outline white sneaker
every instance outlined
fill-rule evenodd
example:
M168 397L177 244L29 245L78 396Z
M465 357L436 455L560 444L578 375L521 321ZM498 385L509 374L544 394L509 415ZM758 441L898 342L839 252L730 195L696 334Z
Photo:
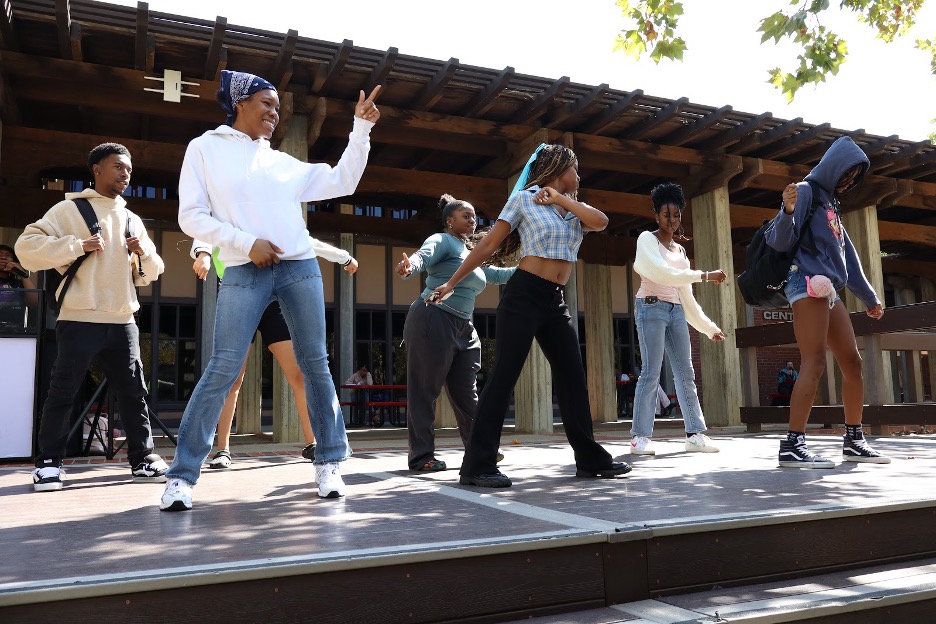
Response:
M323 498L336 498L344 496L345 485L341 476L339 466L337 462L333 462L319 465L316 465L316 481L318 485L319 496Z
M192 497L193 489L192 485L182 479L175 478L168 480L163 494L161 498L160 509L167 511L179 511L190 510L192 507Z
M655 451L650 446L651 440L649 437L639 436L634 436L631 443L631 455L646 455L650 456L655 455Z
M62 489L65 476L65 472L60 466L49 466L37 467L32 472L34 491L54 491Z
M720 451L719 447L714 446L711 439L703 433L699 432L694 434L686 439L685 446L686 452L716 453Z

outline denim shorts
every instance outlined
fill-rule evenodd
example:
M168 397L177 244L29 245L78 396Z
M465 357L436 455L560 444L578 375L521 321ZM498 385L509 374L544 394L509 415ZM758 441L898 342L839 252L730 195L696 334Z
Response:
M807 287L806 276L800 271L796 265L791 265L784 288L784 293L791 307L798 300L806 298L810 296L807 291ZM829 303L831 309L835 302L841 300L837 293L830 297Z

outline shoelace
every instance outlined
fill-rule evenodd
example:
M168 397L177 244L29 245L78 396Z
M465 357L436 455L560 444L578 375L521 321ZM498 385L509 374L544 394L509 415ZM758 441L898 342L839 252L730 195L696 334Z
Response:
M809 450L805 443L795 444L794 447L796 450L805 460L812 461L821 460L822 458Z
M865 438L857 440L852 439L851 441L854 446L858 449L866 452L870 454L874 452L869 446Z
M43 479L52 477L59 476L65 472L62 469L49 467L44 468L40 468L37 473L40 479Z

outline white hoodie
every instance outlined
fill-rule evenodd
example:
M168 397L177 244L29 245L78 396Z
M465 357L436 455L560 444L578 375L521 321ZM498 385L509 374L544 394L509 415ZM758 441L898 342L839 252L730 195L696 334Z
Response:
M282 249L281 260L311 259L316 255L304 219L302 202L323 200L353 194L364 171L370 146L369 137L372 122L355 117L349 143L337 165L304 163L285 153L272 149L267 139L253 140L247 135L224 124L189 142L182 166L179 188L179 225L186 234L219 249L219 258L227 267L250 263L249 252L256 239L265 239Z

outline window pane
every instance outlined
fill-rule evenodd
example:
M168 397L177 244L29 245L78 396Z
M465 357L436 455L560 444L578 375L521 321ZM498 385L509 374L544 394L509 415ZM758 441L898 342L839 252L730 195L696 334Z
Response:
M159 309L159 333L162 335L175 336L177 332L177 310L176 306L168 305L161 305Z

